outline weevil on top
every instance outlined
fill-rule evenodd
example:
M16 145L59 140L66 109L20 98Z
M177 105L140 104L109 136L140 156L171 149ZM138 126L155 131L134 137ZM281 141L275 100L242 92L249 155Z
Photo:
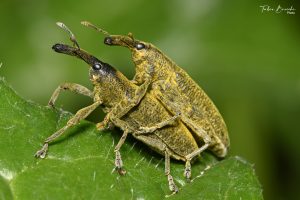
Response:
M136 73L132 82L143 86L143 90L148 90L148 92L154 96L174 115L180 115L180 118L189 129L192 130L193 135L198 142L203 142L204 144L196 154L200 153L207 148L219 157L225 157L227 153L230 144L229 137L226 125L219 111L212 101L196 82L181 68L160 50L152 44L135 39L131 32L127 35L111 35L107 32L86 21L80 22L85 26L93 28L105 34L104 44L111 46L120 46L128 48L132 52L132 57L135 67ZM141 129L147 131L147 129L142 127ZM192 158L188 155L187 159ZM190 165L188 161L186 165Z
M133 59L136 65L137 73L133 81L128 80L123 74L108 64L101 61L80 48L74 34L62 22L56 23L70 34L73 47L63 44L57 44L52 47L56 52L74 56L83 60L90 66L89 73L95 90L91 91L85 87L75 83L63 83L54 92L48 104L53 107L61 91L68 90L93 98L94 103L80 110L69 120L65 126L46 139L41 150L37 151L36 157L44 158L49 148L49 144L63 134L68 128L77 124L100 105L107 114L103 121L97 124L97 128L100 130L117 126L124 132L115 149L115 167L120 174L125 174L121 157L120 149L128 134L139 140L157 152L165 156L165 173L168 179L169 187L173 193L177 193L178 189L170 172L170 158L185 161L184 176L189 180L191 176L191 161L207 148L220 157L225 157L229 145L229 141L226 126L221 116L215 106L199 86L181 69L151 44L135 40L131 33L127 36L113 36L86 21L84 25L91 27L107 35L105 43L111 45L118 45L127 47L132 51Z

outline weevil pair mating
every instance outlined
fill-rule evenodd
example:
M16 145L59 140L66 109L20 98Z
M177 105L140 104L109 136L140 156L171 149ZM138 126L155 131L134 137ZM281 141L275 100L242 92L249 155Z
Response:
M69 120L65 126L46 139L42 148L36 153L36 157L45 158L49 144L63 134L68 128L77 124L100 105L106 114L104 120L96 125L98 130L108 129L114 126L118 127L124 132L114 150L115 154L115 167L120 174L125 174L121 157L120 149L128 134L132 134L137 139L165 157L165 173L167 177L170 190L174 193L179 192L170 171L170 158L185 161L184 175L188 181L191 177L191 161L207 149L211 151L218 157L225 157L229 146L229 139L227 129L222 117L214 104L200 87L190 78L188 74L152 44L137 40L131 34L125 35L112 35L88 22L82 22L83 25L96 29L106 35L104 41L105 45L126 47L132 52L132 59L136 68L136 73L133 80L128 80L125 76L110 65L105 63L81 49L73 33L62 23L56 23L60 27L69 32L73 47L65 44L56 44L52 47L54 51L79 58L88 64L90 79L94 87L92 91L83 86L73 83L63 83L54 92L48 104L54 107L56 100L62 90L68 90L92 98L94 103L80 110Z

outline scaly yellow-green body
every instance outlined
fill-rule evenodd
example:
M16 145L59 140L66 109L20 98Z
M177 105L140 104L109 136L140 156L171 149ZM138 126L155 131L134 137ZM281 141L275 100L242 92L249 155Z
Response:
M157 152L165 156L165 172L168 177L169 187L172 192L177 194L178 190L170 173L170 157L189 163L190 159L186 157L199 149L196 141L187 127L164 107L151 93L142 94L142 99L136 97L139 93L139 87L126 78L123 74L116 70L108 64L101 61L95 57L80 49L61 44L56 44L52 48L57 52L78 57L90 65L90 79L94 86L93 93L83 86L73 83L65 83L59 86L54 92L48 104L54 107L55 102L62 90L68 90L91 97L95 102L91 105L79 110L67 123L64 127L60 129L45 140L44 145L41 150L37 151L36 157L44 158L48 150L48 145L64 133L68 128L77 124L100 105L107 114L106 117L108 121L103 121L100 125L104 123L103 127L107 127L107 123L111 123L125 132L123 134L115 149L116 156L115 161L115 166L120 174L124 174L123 163L121 158L120 149L126 138L128 133L132 134L135 138L141 141ZM189 172L185 177L190 178L190 165L184 170ZM132 102L136 103L136 99L140 100L138 104L132 108Z
M200 87L183 69L178 66L169 58L153 45L145 42L134 39L130 33L129 36L115 35L111 35L105 38L105 44L123 46L129 48L132 54L132 59L136 68L136 74L133 81L140 85L147 81L150 82L149 87L149 92L159 100L172 114L181 113L181 119L192 131L195 138L198 142L203 141L213 153L220 157L226 156L229 145L229 138L227 129L224 120L216 107L212 101ZM151 76L147 71L152 71Z
M160 154L164 155L164 144L168 147L170 152L170 156L178 160L186 161L185 156L196 150L198 146L191 133L181 121L176 122L176 125L171 125L154 131L153 134L136 134L139 130L140 127L150 127L167 120L172 117L172 116L155 97L147 93L137 106L130 110L127 114L120 118L125 124L115 124L124 131L130 132L137 139L145 143ZM104 78L99 76L99 72L92 69L90 71L90 78L94 86L94 97L95 101L100 99L103 102L102 107L105 112L109 113L113 107L117 106L120 102L124 101L124 105L120 107L126 106L126 102L127 102L134 98L135 92L138 87L130 81L121 73L115 70L111 70L111 73L107 73Z

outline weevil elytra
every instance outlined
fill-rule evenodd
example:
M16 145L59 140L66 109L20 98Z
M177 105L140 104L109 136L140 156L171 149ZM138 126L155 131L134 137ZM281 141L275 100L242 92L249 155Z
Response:
M181 68L156 47L153 44L135 39L131 33L127 35L112 35L88 22L85 21L81 23L86 26L91 27L105 34L104 44L112 46L121 46L126 47L132 52L132 59L135 65L136 73L133 82L139 85L143 83L143 89L148 90L154 96L173 114L179 113L181 114L180 118L188 128L192 130L193 134L197 141L203 141L204 143L203 148L207 148L219 157L225 157L227 153L230 142L226 125L220 113L212 101L194 80ZM153 71L151 75L148 72L150 67Z
M139 140L157 152L165 156L165 173L168 179L169 187L173 193L179 192L170 172L170 158L172 158L186 162L184 175L190 179L191 171L190 160L207 148L206 144L200 148L191 132L179 118L179 114L172 115L161 103L161 102L150 93L140 94L140 86L136 85L129 80L121 73L108 64L101 61L95 57L80 49L75 37L69 29L64 24L57 24L62 28L67 29L70 34L75 47L62 44L57 44L52 47L56 52L74 56L83 60L90 66L89 75L90 73L90 79L94 86L93 92L83 86L73 83L66 83L59 86L54 92L48 104L54 106L56 100L62 90L65 89L93 98L94 103L80 110L69 120L65 126L46 139L41 150L37 151L36 157L44 158L48 150L49 144L63 134L68 128L77 124L99 106L101 106L108 116L109 122L123 130L123 134L115 148L115 166L120 174L124 174L123 163L121 158L120 149L128 134L132 134L134 138ZM132 108L131 101L135 102L139 101L138 105ZM103 128L102 123L97 128ZM148 74L153 74L150 70ZM142 99L139 98L142 94Z

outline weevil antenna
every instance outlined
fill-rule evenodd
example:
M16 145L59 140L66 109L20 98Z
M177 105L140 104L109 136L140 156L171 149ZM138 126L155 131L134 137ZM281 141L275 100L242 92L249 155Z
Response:
M99 28L91 23L87 21L82 21L81 24L87 27L93 28L95 30L102 33L107 36L110 36L110 34L106 31L100 28Z
M60 22L56 22L57 25L64 30L68 32L70 36L70 40L72 41L74 46L75 46L79 49L80 49L79 45L74 34L72 32L64 23Z

